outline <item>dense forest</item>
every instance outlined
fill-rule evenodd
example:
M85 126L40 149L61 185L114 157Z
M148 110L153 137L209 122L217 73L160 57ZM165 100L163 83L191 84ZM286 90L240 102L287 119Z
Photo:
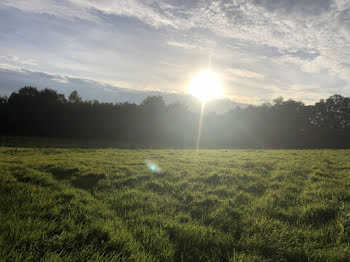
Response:
M116 141L123 141L150 147L155 146L179 148L195 148L199 121L199 114L191 111L184 105L180 103L166 105L162 98L158 96L146 98L140 105L127 103L101 103L97 101L83 101L77 92L73 91L68 98L52 89L45 89L40 91L33 87L25 87L7 97L0 97L0 134L7 136L31 136L94 139L105 139ZM313 105L305 105L301 102L291 100L285 101L281 98L274 99L271 103L265 103L258 106L238 107L224 114L206 113L203 120L200 148L350 148L350 98L339 95L333 95L327 99L323 99Z

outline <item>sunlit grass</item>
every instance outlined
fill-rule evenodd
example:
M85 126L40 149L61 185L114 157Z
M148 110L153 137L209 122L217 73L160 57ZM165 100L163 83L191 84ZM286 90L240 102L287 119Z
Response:
M43 149L35 148L29 149L0 148L0 261L252 261L347 261L350 256L350 163L348 150L316 150L294 151L272 150L263 151L235 150L202 150L198 152L190 150ZM146 163L151 163L161 172L156 172Z

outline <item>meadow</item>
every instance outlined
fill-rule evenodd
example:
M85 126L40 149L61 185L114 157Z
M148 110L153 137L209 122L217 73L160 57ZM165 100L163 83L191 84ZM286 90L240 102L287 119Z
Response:
M350 150L199 150L146 150L55 148L26 148L0 147L0 261L252 261L350 261ZM147 160L156 164L159 172L152 171L146 164Z

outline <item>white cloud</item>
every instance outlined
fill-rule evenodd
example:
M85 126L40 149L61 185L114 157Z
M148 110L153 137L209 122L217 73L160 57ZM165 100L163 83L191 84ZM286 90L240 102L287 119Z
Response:
M248 70L235 68L231 68L227 69L227 71L228 73L233 75L234 77L247 78L263 79L264 77L264 75L260 74L259 73Z
M20 58L16 56L10 55L6 56L0 56L0 60L17 64L26 65L30 65L34 66L38 65L37 61L33 59L26 59Z
M169 41L168 40L167 45L181 48L186 49L193 49L198 48L194 45L188 44L189 43L184 43L173 41Z
M107 82L119 81L134 87L155 89L166 85L176 88L174 82L168 79L192 73L211 54L216 67L223 70L224 77L235 84L252 87L249 95L256 97L254 91L264 99L279 92L290 97L294 92L297 97L317 97L333 92L343 91L348 95L347 87L350 81L350 2L346 0L256 0L180 1L140 0L63 0L59 1L51 0L4 0L0 5L11 6L27 12L39 14L50 14L74 23L81 23L79 19L92 21L99 25L98 29L82 30L74 40L79 44L75 46L64 45L65 50L58 50L57 65L86 74L93 74L94 79L108 78ZM138 36L135 32L130 33L129 38L123 42L123 50L117 49L113 45L107 46L107 42L121 42L125 39L113 29L119 25L112 18L131 17L137 19L130 21L130 26L139 26L136 21L141 21L157 32L161 37L147 46L140 48L136 41L144 41L147 35ZM0 59L7 63L34 66L43 62L33 56L36 60L2 56ZM86 35L91 42L96 41L95 48L90 47L80 53L81 46L85 47ZM164 61L174 64L173 68L181 66L181 71L162 67ZM164 46L163 54L148 60L147 55L158 54L157 48ZM313 91L319 95L304 94L302 90L312 90L308 87L314 87ZM77 61L69 62L72 58L70 52L79 53ZM136 72L137 80L127 76L128 72ZM278 84L285 89L274 89ZM126 62L116 65L118 59ZM297 84L301 90L294 89ZM102 51L104 44L107 51ZM177 80L177 84L185 81ZM282 92L289 87L289 91ZM106 19L102 14L111 19Z
M70 20L77 18L95 21L99 21L99 19L85 10L80 8L74 4L74 1L60 0L61 1L49 0L15 0L17 1L9 0L3 0L1 4L8 6L14 7L23 11L41 14L48 14L56 16L62 18Z
M21 72L22 70L22 68L17 66L10 65L5 63L0 63L0 69L5 69L14 71Z

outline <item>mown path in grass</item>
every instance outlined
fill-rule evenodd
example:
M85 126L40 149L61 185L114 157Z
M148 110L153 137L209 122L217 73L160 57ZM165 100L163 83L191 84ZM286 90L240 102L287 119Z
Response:
M350 150L204 150L199 152L188 150L49 149L30 148L0 148L0 261L350 261ZM152 161L161 168L161 172L153 172L146 165L145 160Z

